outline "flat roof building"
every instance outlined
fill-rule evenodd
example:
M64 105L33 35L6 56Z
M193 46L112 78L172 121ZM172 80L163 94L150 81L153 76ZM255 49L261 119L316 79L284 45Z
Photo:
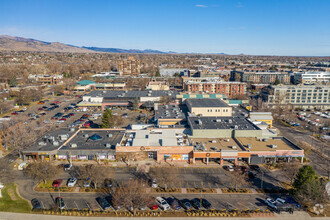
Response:
M224 116L228 116L228 117L232 116L232 107L231 107L226 103L219 99L186 99L185 102L188 108L189 112L197 116L197 115L204 116L220 116L218 117Z

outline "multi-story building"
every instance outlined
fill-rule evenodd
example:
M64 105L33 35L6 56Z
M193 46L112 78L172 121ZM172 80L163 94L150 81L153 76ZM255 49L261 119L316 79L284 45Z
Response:
M277 79L282 84L290 84L290 74L286 72L282 73L283 72L245 72L233 71L231 74L231 81L237 81L253 83L257 83L257 84L261 83L268 84L272 84L276 82Z
M273 106L278 105L290 105L294 107L298 107L308 109L312 109L316 108L321 109L330 109L330 86L308 85L298 85L294 86L290 85L278 85L276 86L272 86L269 88L267 90L264 97L267 100L268 104Z
M159 81L153 80L151 81L150 81L146 87L146 90L168 90L170 89L168 84L167 81Z
M42 84L58 84L63 83L63 76L59 74L53 75L44 75L34 74L30 74L28 78L28 79L33 80L34 80L41 83Z
M129 57L129 59L122 59L117 61L117 69L121 74L122 75L139 75L140 73L140 60L136 60L132 57Z
M223 94L230 98L236 97L240 95L245 95L246 93L246 84L241 82L224 82L218 79L212 79L214 80L196 81L185 81L184 83L184 87L185 91L190 92L199 92L214 93Z
M313 84L311 83L329 84L330 80L330 72L313 72L309 71L307 72L300 72L294 73L294 83L297 84Z
M232 107L223 101L219 99L186 99L185 101L189 112L192 114L200 116L208 116L227 117L231 117L232 115Z

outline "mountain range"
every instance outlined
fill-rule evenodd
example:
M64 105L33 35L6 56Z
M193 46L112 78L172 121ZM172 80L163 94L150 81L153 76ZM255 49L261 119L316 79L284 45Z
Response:
M163 54L176 53L174 52L165 52L157 50L148 49L144 50L132 49L108 48L90 47L82 47L56 42L47 42L34 39L30 38L25 38L13 36L4 35L0 35L0 51L19 51L42 52L59 52L82 53L93 53L97 52L116 53L127 53L150 54Z

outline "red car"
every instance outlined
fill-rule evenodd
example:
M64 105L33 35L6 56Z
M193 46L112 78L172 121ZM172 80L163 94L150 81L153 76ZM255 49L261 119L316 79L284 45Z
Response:
M158 205L153 205L149 208L153 211L156 210L158 210L159 206L158 208Z
M56 104L60 104L62 102L58 101L53 102Z
M13 115L18 115L18 112L12 112L14 113L10 113Z
M66 121L66 118L62 118L59 120Z
M52 186L55 187L59 187L63 181L63 179L56 179L58 180L54 180Z
M75 115L75 113L71 113L68 115L73 116Z

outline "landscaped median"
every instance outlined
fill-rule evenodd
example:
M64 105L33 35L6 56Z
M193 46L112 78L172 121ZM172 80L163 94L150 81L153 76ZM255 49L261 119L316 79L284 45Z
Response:
M243 211L231 210L212 210L178 211L180 212L174 211L134 211L136 212L130 211L79 211L75 210L71 211L65 210L61 212L57 211L49 210L44 210L42 211L38 211L38 213L49 215L53 215L76 216L82 216L89 217L93 216L102 217L189 217L187 218L194 217L273 217L276 215L268 210L264 211L256 210L247 210Z
M34 190L38 192L69 192L74 192L76 187L53 187L52 185L53 181L49 180L47 180L45 184L43 181L38 184L35 188Z

